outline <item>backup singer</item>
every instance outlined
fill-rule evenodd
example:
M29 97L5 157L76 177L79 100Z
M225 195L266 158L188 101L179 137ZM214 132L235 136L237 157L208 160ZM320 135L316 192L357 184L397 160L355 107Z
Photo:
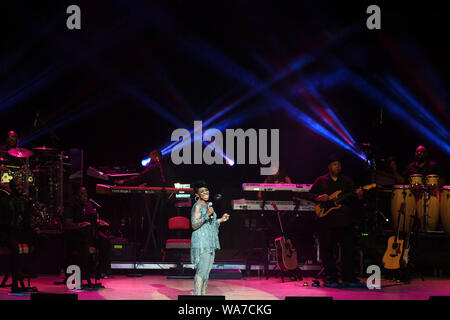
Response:
M321 260L326 273L326 277L324 283L325 287L361 287L363 286L354 275L354 254L353 207L356 199L362 199L363 193L361 188L355 190L354 184L349 177L342 175L341 159L331 154L328 164L328 174L318 177L314 183L310 191L309 197L316 202L325 202L329 201L329 195L341 189L343 194L354 191L356 195L342 202L342 207L319 219L318 222ZM338 278L337 268L333 258L333 250L339 242L342 254L342 284L339 283Z
M194 185L195 201L191 211L191 222L193 230L191 240L191 262L194 264L196 271L194 279L194 295L206 295L206 291L210 272L213 265L216 250L220 249L220 245L218 236L220 224L229 220L229 214L225 213L219 220L213 208L208 204L209 196L209 189L204 181L200 181Z

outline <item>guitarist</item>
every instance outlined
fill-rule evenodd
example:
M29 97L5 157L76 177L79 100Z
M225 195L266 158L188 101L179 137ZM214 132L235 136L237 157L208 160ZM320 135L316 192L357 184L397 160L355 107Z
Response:
M353 260L354 246L353 217L353 205L364 196L361 188L355 190L355 186L350 178L342 174L342 162L336 155L330 155L328 163L328 173L317 178L310 191L308 197L317 203L324 202L328 202L332 193L342 190L342 194L354 192L353 194L341 202L342 207L332 211L324 217L318 218L318 232L320 244L320 252L321 258L326 275L324 282L324 287L365 287L354 275L354 264ZM339 284L336 264L333 258L333 251L338 242L340 245L343 270L342 280L342 284Z

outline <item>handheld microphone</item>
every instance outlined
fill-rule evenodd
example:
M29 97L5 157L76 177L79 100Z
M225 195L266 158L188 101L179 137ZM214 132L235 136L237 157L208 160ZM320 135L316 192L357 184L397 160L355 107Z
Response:
M208 208L213 206L213 203L212 202L208 202ZM211 220L212 219L213 219L213 214L209 216Z

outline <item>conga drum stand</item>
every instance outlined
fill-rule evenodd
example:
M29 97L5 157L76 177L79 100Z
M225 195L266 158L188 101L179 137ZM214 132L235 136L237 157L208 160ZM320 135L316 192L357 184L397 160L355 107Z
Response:
M414 274L418 275L423 282L424 280L423 274L417 269L415 265L417 256L417 247L419 230L420 224L420 219L418 218L417 209L415 213L412 217L413 221L413 225L409 234L408 235L408 240L406 243L409 247L409 253L408 262L404 270L400 270L401 273L405 271L407 276ZM404 246L403 250L406 248Z

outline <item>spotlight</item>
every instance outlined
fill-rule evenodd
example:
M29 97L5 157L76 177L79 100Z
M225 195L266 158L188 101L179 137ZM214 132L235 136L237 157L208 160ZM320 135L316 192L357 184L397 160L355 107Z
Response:
M149 165L151 161L151 159L149 158L147 158L141 161L141 165L145 167Z

